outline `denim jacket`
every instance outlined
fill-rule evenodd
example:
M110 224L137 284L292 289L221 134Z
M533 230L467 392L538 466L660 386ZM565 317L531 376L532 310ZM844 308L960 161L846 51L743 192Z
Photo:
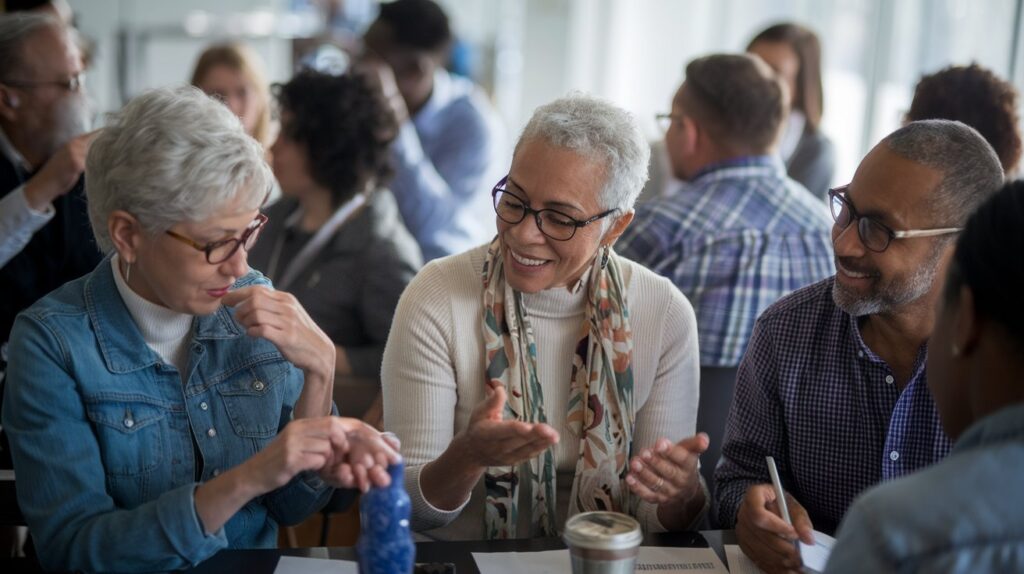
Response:
M1024 474L1024 402L1002 409L974 423L960 438L947 458L927 469L902 479L881 485L865 494L852 506L841 527L827 567L827 573L894 572L992 573L1024 572L1024 488L1020 479Z
M146 344L116 288L110 262L105 259L93 272L56 290L19 315L12 333L2 416L14 459L19 502L45 569L104 571L169 570L197 564L223 548L275 547L278 523L296 524L325 504L332 490L311 472L302 474L278 490L252 500L215 533L205 535L195 509L194 491L198 485L241 463L266 446L291 418L291 410L303 386L303 375L268 341L247 336L227 307L194 319L187 378L162 360ZM269 283L259 272L249 272L234 287ZM197 461L201 461L201 478L197 483Z

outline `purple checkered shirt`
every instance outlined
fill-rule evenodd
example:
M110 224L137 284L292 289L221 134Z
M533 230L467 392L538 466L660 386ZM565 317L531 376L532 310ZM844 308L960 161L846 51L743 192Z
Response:
M788 176L779 158L771 156L751 156L709 166L676 194L637 205L635 219L615 245L617 252L669 279L686 295L696 310L701 366L734 367L739 364L748 343L757 316L782 296L827 277L834 273L831 237L832 220L825 205Z
M911 380L901 393L889 366L863 343L856 319L836 306L832 298L833 277L794 292L766 310L758 320L748 349L740 366L735 394L729 415L720 463L715 472L717 517L722 527L733 527L745 490L753 484L770 483L764 456L771 455L776 459L784 488L805 506L815 528L832 535L855 496L877 483L914 472L945 457L951 448L928 390L925 373L926 347L920 348Z

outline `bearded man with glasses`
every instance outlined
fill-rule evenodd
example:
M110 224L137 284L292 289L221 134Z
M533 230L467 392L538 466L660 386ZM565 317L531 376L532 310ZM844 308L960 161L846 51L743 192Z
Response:
M952 255L953 240L972 210L1001 187L1004 172L994 151L979 133L962 123L943 120L914 122L889 135L864 158L849 185L831 190L829 197L834 223L832 230L836 275L783 298L760 316L741 366L727 426L722 460L715 474L717 517L724 527L735 526L742 550L767 572L798 571L801 561L793 541L812 542L812 528L832 535L855 496L875 484L911 473L943 458L951 448L928 390L924 366L941 283L935 280ZM765 459L769 454L777 460L793 526L780 518Z
M17 13L0 16L0 73L0 372L6 360L6 344L15 316L48 292L92 270L100 259L88 222L82 174L90 137L87 133L90 120L81 57L71 30L49 15Z

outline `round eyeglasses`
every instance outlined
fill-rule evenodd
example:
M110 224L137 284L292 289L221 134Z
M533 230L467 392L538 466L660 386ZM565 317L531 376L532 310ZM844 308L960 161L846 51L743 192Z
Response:
M962 228L945 228L910 230L893 230L869 216L864 216L858 213L846 195L849 185L831 189L828 194L831 212L835 222L840 230L845 230L853 221L857 221L857 231L861 242L869 250L880 253L885 251L894 239L937 236L945 235L959 232Z
M268 221L268 217L260 212L252 223L236 238L230 238L205 244L201 244L185 236L167 229L166 234L196 249L205 253L207 262L214 265L222 263L231 258L241 246L247 253L255 244L261 231Z
M530 207L526 201L506 189L508 176L505 176L492 190L493 205L496 213L502 221L514 225L520 223L528 214L533 214L537 227L545 236L558 241L566 241L571 239L579 228L587 226L617 211L612 209L599 214L585 220L579 220L554 209L543 209L537 210Z

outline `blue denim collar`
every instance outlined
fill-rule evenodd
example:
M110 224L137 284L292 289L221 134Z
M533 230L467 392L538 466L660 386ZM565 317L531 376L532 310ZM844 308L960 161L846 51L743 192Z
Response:
M94 329L101 353L108 369L114 373L127 373L161 363L159 356L148 347L117 290L108 255L89 276L84 287L85 306ZM244 330L234 321L230 311L222 305L214 314L195 317L194 340L208 340L231 339L244 335ZM258 275L251 272L234 284L236 288L252 283Z

